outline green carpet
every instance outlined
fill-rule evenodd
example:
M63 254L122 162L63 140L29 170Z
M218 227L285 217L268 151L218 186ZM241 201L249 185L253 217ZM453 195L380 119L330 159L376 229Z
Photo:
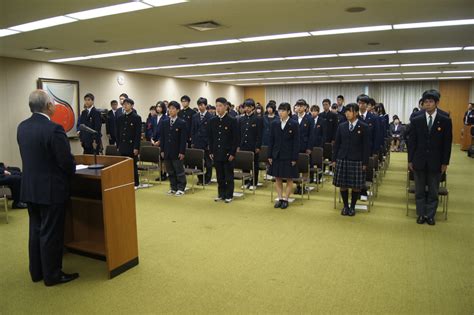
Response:
M294 204L286 210L274 209L267 189L258 190L256 194L229 204L215 203L216 184L180 198L166 196L167 183L137 191L137 207L140 265L112 280L107 280L104 262L70 254L64 257L64 271L79 271L80 279L65 285L48 288L41 283L32 283L29 277L27 252L28 216L25 210L11 210L10 224L5 224L3 213L0 214L0 314L45 313L101 313L322 313L347 314L360 313L425 314L472 314L474 310L474 268L472 179L474 175L474 162L454 145L451 165L448 171L448 185L450 189L449 219L445 222L440 218L435 227L416 225L414 212L405 217L405 188L406 153L395 153L371 213L358 213L354 218L342 217L332 204L333 186L327 185L302 205Z

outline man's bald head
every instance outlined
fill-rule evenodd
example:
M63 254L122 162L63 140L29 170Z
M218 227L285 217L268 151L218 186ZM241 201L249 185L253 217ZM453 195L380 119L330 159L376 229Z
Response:
M32 113L48 113L49 109L48 107L53 104L52 103L50 97L44 90L39 89L30 93L29 98L29 106Z

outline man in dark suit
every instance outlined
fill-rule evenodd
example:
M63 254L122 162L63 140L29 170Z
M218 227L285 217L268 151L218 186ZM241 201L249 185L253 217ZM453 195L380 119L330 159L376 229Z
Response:
M200 97L197 102L199 113L193 116L192 125L192 129L191 133L192 137L192 148L201 149L205 151L204 157L205 163L206 173L204 177L204 184L206 185L210 183L212 176L212 161L209 156L209 140L208 142L209 122L213 116L206 110L207 104L207 98ZM203 185L203 180L202 175L198 175L198 185Z
M65 213L65 205L69 198L70 179L75 172L75 162L71 152L69 142L62 126L49 121L55 108L46 92L42 90L36 90L29 95L29 106L33 115L19 124L17 131L17 138L23 165L23 169L20 199L28 204L28 211L30 220L29 231L29 263L31 279L35 282L44 280L45 285L50 286L67 282L75 279L79 276L77 273L69 274L62 272L62 261L64 237Z
M371 151L370 152L371 155L378 154L380 147L381 139L380 137L384 135L379 135L376 131L380 129L379 125L380 123L379 117L375 115L367 110L369 104L372 103L372 99L368 95L362 94L357 97L357 103L359 107L359 115L358 119L367 124L369 128L369 138Z
M190 147L192 142L191 136L192 118L196 113L193 109L189 107L190 103L190 97L186 95L185 95L181 97L181 108L178 113L178 117L185 121L187 130L186 128L187 136L186 134L187 147Z
M7 167L4 163L0 162L0 186L6 186L10 188L13 200L12 207L14 209L22 209L27 208L26 204L20 201L21 182L21 178L22 178L20 169L13 167Z
M101 128L102 124L100 112L94 107L94 95L88 92L84 97L84 105L85 109L81 113L79 118L78 127L82 124L90 128L95 130L98 134L93 134L86 132L78 132L84 154L94 154L94 140L96 145L95 151L98 155L101 147Z
M474 103L469 103L468 108L468 109L464 115L463 122L466 125L474 125L474 107L473 109Z
M141 118L133 109L134 101L128 98L123 101L124 114L119 116L117 120L117 147L120 154L131 158L134 160L134 173L135 189L137 189L139 185L139 179L137 163L140 147L142 124Z
M331 103L329 99L324 99L322 103L323 107L323 112L319 113L319 117L326 121L326 134L325 141L328 143L332 143L334 144L336 132L338 127L338 116L330 110Z
M245 114L238 120L240 144L238 150L254 152L254 177L253 181L255 185L253 188L252 180L247 180L246 182L247 188L253 189L257 189L259 168L259 153L262 145L263 127L263 119L255 114L255 101L250 98L244 101L243 106L244 104ZM250 172L250 170L244 170L244 172Z
M410 122L416 117L420 115L422 115L426 113L426 110L424 106L424 101L422 97L419 101L419 106L420 110L415 112L414 110L410 116ZM450 113L447 112L442 110L441 108L437 108L437 113L438 113L447 117L450 117ZM440 92L434 89L431 89L424 92L429 92L432 94L437 94L439 99L440 97Z
M216 99L216 115L210 120L209 137L209 146L210 156L213 161L215 166L218 185L218 196L214 201L224 201L229 204L233 199L234 185L234 160L239 142L239 133L237 120L229 115L227 112L226 98L220 97Z
M436 90L428 90L423 93L423 105L425 114L416 116L411 123L408 150L408 167L414 173L415 185L415 193L417 216L418 214L417 223L422 224L426 222L430 225L435 225L435 216L438 205L438 194L440 181L442 174L446 172L450 160L452 140L452 123L450 118L438 112L437 107L439 103L440 95Z
M180 109L180 104L175 101L171 101L168 105L169 120L164 121L161 125L161 138L160 142L161 156L164 160L165 166L168 173L170 184L170 189L168 192L169 195L173 195L179 197L184 195L187 182L184 167L184 161L187 144L187 138L188 134L187 129L186 122L177 116Z
M116 100L112 100L110 104L111 106L111 110L109 110L107 114L106 127L106 133L108 137L110 146L111 145L115 145L116 141L116 123L118 115L118 103Z

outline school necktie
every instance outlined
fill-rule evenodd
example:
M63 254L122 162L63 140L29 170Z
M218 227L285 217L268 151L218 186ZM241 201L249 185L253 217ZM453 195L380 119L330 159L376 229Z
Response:
M351 123L350 122L349 130L352 132L354 128L354 125Z
M430 114L429 116L428 126L429 132L431 130L433 122L432 120L432 116Z

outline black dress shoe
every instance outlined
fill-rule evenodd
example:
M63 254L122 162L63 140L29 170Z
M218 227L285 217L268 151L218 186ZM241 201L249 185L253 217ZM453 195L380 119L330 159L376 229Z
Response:
M39 277L35 278L32 278L32 281L36 283L37 282L39 282L43 280L43 277Z
M281 209L285 209L288 208L289 204L287 200L283 200L282 202Z
M341 211L341 215L345 216L348 215L349 209L350 208L344 207L343 208Z
M26 203L20 202L14 202L12 205L12 209L26 209L28 207Z
M423 216L418 216L417 221L416 220L417 224L424 224L426 222L426 218Z
M435 225L435 219L433 218L426 218L426 223L427 221L428 225L433 225L431 226Z
M46 281L45 279L45 285L48 286L54 286L54 285L66 283L76 279L80 276L79 275L78 273L67 274L63 272L61 272L61 275L57 278L52 280Z
M281 208L282 204L283 204L283 200L279 199L281 200L279 200L274 204L274 208Z
M348 214L348 216L355 216L356 213L355 208L350 208Z

